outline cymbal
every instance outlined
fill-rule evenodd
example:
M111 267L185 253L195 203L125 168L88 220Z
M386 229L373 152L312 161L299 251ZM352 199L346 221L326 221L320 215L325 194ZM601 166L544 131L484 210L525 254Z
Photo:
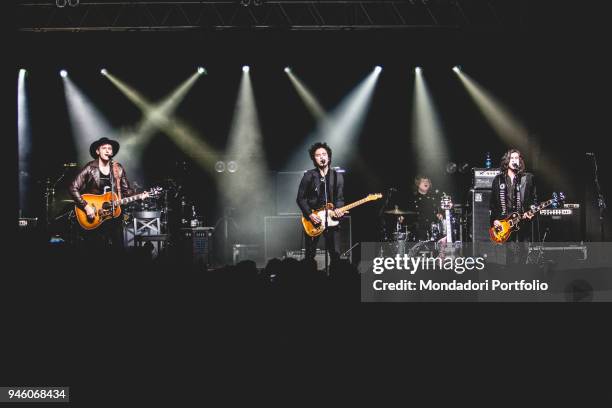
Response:
M394 209L385 211L384 213L394 215L415 215L418 213L415 211L411 211L401 210L397 208Z

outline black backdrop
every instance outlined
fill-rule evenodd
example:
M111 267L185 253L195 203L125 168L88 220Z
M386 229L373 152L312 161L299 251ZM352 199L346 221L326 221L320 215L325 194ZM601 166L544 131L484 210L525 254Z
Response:
M65 67L73 80L116 129L133 126L142 118L139 110L98 72L103 66L154 102L165 96L202 64L209 73L199 80L176 111L176 116L194 128L209 144L222 151L228 137L243 64L249 64L269 170L301 170L286 167L286 162L316 125L282 70L287 65L311 88L327 111L331 111L378 63L383 67L364 126L354 146L358 153L352 163L335 163L347 169L347 195L349 200L392 187L409 190L416 171L411 137L412 97L415 65L422 66L446 136L451 161L482 167L486 150L492 152L495 163L506 149L450 68L457 64L503 102L529 129L530 137L572 174L562 185L546 185L544 174L539 174L541 198L556 190L566 191L570 201L592 205L592 197L585 202L585 188L592 186L590 162L585 158L585 151L598 151L604 188L609 184L598 122L605 119L590 102L602 84L591 73L605 69L601 64L589 65L591 55L581 60L566 57L569 47L581 48L564 42L562 34L535 30L497 33L437 31L369 32L250 32L246 31L170 33L137 32L109 33L19 33L18 66L28 69L28 86L33 144L31 179L32 183L59 172L63 163L77 160L59 70ZM149 185L177 173L177 162L187 161L190 171L190 191L208 226L218 219L216 186L210 174L191 162L163 133L157 133L146 149L141 184ZM376 205L354 212L355 241L375 239ZM457 175L433 182L451 192L459 203L466 200L471 177ZM34 195L26 212L36 212L39 201Z

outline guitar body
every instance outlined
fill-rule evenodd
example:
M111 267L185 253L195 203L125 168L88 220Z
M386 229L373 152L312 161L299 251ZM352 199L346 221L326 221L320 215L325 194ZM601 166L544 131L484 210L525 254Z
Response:
M515 212L509 216L499 221L501 225L497 227L493 226L494 227L489 228L489 234L492 242L500 244L506 242L509 238L512 232L519 229L518 225L521 218L519 214Z
M565 196L563 192L553 193L553 197L549 200L542 202L537 206L533 205L530 210L525 213L521 214L514 212L507 217L499 221L500 225L496 227L494 226L489 229L489 234L492 242L501 244L507 241L513 231L519 230L519 225L521 221L527 215L531 214L528 218L535 216L541 210L553 204L561 204L565 200Z
M95 208L95 217L90 220L85 211L77 206L75 206L75 210L76 218L83 229L92 230L100 226L106 220L119 217L121 213L121 206L115 205L114 213L111 213L111 206L112 208L111 200L115 199L115 202L118 198L115 193L107 192L108 193L98 195L92 194L83 194L82 197L86 202Z
M325 228L325 208L323 208L312 212L317 214L322 221L321 223L317 225L313 224L311 220L307 218L302 216L302 223L305 231L308 236L312 237L316 237L320 235L324 232ZM338 225L339 221L333 218L332 215L333 205L328 203L328 208L327 227L333 227Z
M314 225L309 218L302 216L302 224L306 234L311 237L316 237L322 234L326 228L325 223L325 213L326 207L314 211L322 221L320 224ZM366 197L362 199L342 207L339 210L346 212L351 209L364 203L382 198L382 194L378 193L376 194L370 194ZM339 220L335 219L331 211L335 208L332 203L328 203L327 206L328 213L327 222L327 227L333 227L339 225Z

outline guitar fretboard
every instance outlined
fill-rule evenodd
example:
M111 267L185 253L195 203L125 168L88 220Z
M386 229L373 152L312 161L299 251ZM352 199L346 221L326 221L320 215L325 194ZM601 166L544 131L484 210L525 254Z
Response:
M551 204L556 200L553 199L549 200L539 204L539 205L531 212L536 213L545 208L551 205Z
M141 193L136 195L124 198L120 200L116 200L114 203L114 205L121 205L125 204L130 203L137 200L143 199L146 193Z
M349 210L364 203L368 201L371 201L372 199L368 197L362 199L352 203L344 206L339 209L343 211Z

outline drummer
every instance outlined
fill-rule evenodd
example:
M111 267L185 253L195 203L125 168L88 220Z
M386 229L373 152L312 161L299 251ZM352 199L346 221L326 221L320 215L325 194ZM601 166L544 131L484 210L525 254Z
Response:
M399 221L407 226L408 229L413 232L417 240L421 241L430 240L438 240L441 236L441 232L440 225L443 218L440 208L440 198L436 193L432 192L432 183L429 177L422 175L418 175L414 180L415 189L406 199L404 206L407 210L416 212L416 216L400 216Z

